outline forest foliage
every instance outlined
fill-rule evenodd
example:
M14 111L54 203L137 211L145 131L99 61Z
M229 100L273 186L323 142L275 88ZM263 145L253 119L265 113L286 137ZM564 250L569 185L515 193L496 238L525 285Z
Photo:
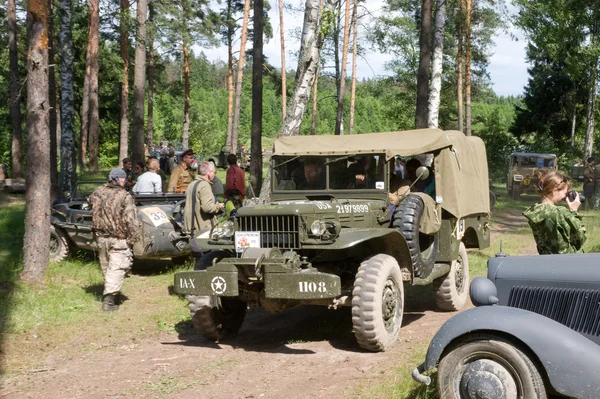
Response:
M499 97L493 92L487 70L495 33L506 27L505 16L495 2L481 0L473 13L474 24L472 111L473 134L482 137L487 144L490 172L496 180L504 177L509 153L516 150L559 153L564 166L583 156L584 126L584 100L573 105L578 117L574 148L566 138L570 119L564 104L570 97L585 96L585 90L574 91L564 69L569 60L552 62L553 74L548 74L548 66L543 67L536 61L530 71L532 77L523 97ZM419 19L415 18L420 1L388 0L389 13L371 26L361 35L359 52L372 47L393 54L395 59L386 66L393 75L357 81L356 98L355 133L414 129L416 74L418 59ZM227 65L224 61L208 59L197 45L190 58L191 99L190 145L197 153L207 156L216 152L224 145L227 132ZM102 1L99 66L100 128L99 165L102 170L118 165L119 141L119 91L122 69L119 48L118 26L119 4L115 1ZM154 141L181 141L184 104L184 81L181 49L166 35L157 39L158 47L154 54L155 81L154 94ZM456 64L456 45L453 36L456 30L457 7L450 7L447 17L443 83L439 126L444 129L457 129ZM6 23L0 26L0 163L11 165L11 128L9 110L9 66ZM263 75L263 137L275 137L281 128L281 71L266 60ZM73 0L74 77L76 113L81 105L88 29L88 5L86 1ZM318 96L317 134L334 134L337 107L337 77L325 68L319 77ZM248 50L245 70L239 125L239 143L249 145L251 124L251 50ZM17 2L20 80L25 85L26 38L24 4ZM538 83L541 74L552 77L564 90L559 93L550 92L552 85ZM309 106L300 133L310 135L311 111ZM287 92L289 97L294 86L294 70L287 70ZM130 65L133 65L135 34L131 27L129 46ZM541 48L530 45L529 55L534 60L543 56ZM0 19L6 21L6 0L0 1ZM331 64L332 51L324 51L322 65ZM538 28L521 17L521 25L532 31ZM344 105L344 124L349 120L349 98ZM80 132L80 120L76 114L74 131ZM213 39L203 41L202 46L214 45ZM21 95L21 110L25 112L25 99ZM564 102L557 104L551 98L565 98ZM134 86L131 74L129 88ZM59 19L55 13L55 27ZM60 54L55 54L58 65ZM59 37L55 31L55 44Z

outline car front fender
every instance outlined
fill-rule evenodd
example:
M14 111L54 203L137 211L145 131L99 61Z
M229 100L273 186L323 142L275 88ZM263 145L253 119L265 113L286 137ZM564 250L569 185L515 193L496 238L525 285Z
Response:
M545 371L551 385L558 393L569 396L583 398L600 397L600 346L573 330L551 319L532 312L516 308L501 306L484 306L464 311L449 319L434 336L429 346L425 362L420 369L427 370L435 367L445 349L451 344L459 341L466 336L474 333L499 334L504 337L510 336L521 342L535 354Z

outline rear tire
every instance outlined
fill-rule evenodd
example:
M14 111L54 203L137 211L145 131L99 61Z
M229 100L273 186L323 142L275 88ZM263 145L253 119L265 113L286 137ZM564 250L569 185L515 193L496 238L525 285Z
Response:
M52 225L50 233L50 254L49 258L50 262L60 262L64 260L67 256L69 252L70 247L67 235L61 228L56 227Z
M393 257L383 254L378 254L362 262L358 270L354 284L352 303L352 319L355 336L360 346L368 351L383 351L389 348L396 342L402 323L404 299L402 274L398 263Z
M438 243L438 234L431 236L419 232L419 226L424 210L424 204L422 199L416 195L408 195L406 199L398 206L393 218L393 227L399 230L404 237L409 248L412 263L415 276L422 278L428 277L434 266Z
M497 197L495 193L491 190L489 192L490 208L493 208L495 206L497 199Z
M433 284L435 291L435 298L437 306L442 310L449 311L456 311L462 309L466 303L468 298L469 281L470 277L468 257L464 243L460 242L458 256L456 260L452 261L450 271L446 276L436 279Z

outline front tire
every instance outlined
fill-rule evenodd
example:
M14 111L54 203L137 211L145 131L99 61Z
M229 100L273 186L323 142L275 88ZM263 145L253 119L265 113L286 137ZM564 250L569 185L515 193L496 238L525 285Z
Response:
M228 338L237 335L246 315L247 303L235 297L199 296L188 296L189 306L193 324L202 336L211 341L218 341L223 338Z
M435 292L436 305L442 310L449 311L456 311L462 309L467 301L468 297L469 282L470 278L469 265L465 244L461 242L459 246L458 256L456 260L452 261L450 271L446 276L436 279L433 284Z
M65 232L60 228L56 228L52 224L50 234L50 254L49 258L50 262L60 262L64 260L67 256L70 248L68 238Z
M538 369L531 359L517 347L502 338L486 334L478 334L454 345L446 355L439 361L437 383L439 397L451 399L466 399L486 397L513 399L546 399L547 395L543 379Z
M398 263L393 257L383 254L378 254L362 262L357 273L354 285L352 303L352 319L355 336L360 346L368 351L383 351L391 347L397 339L402 324L404 298L402 274Z
M520 196L520 185L515 183L514 182L512 186L511 195L513 200L519 200Z

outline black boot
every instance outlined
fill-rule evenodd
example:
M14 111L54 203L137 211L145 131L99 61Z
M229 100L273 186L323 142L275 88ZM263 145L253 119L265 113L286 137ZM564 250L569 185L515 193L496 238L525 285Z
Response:
M116 294L112 294L106 295L103 297L103 301L102 310L106 312L115 311L119 309L119 306L117 301L118 293Z

